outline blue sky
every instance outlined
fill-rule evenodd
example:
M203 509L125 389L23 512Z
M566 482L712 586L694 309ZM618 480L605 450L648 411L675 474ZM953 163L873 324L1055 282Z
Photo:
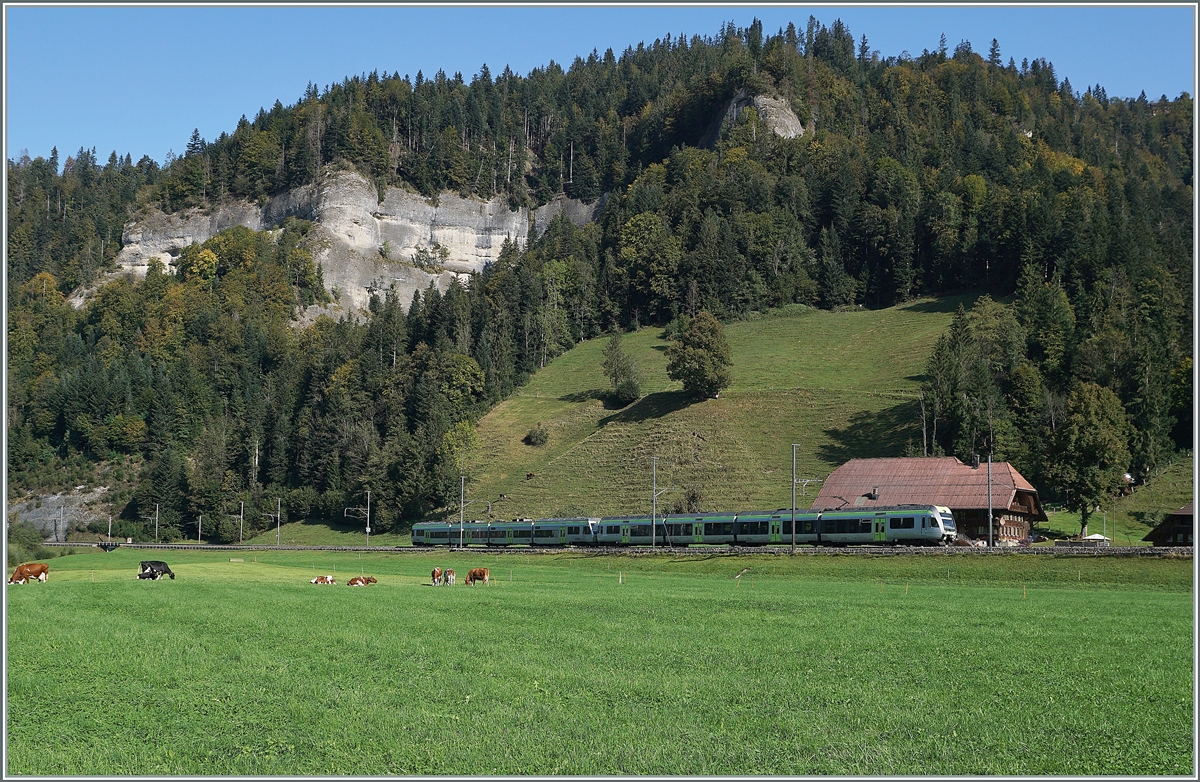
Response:
M870 47L887 56L936 49L943 32L951 49L964 39L984 55L995 37L1004 59L1045 58L1080 92L1098 83L1113 97L1195 95L1195 7L1176 4L1155 6L1010 6L972 7L749 5L662 7L377 6L353 7L117 7L5 6L5 156L47 156L56 145L62 159L83 147L95 147L102 163L112 151L163 161L169 150L181 153L194 127L209 141L278 99L287 106L297 101L310 81L321 87L369 71L408 74L460 71L468 81L485 62L494 75L507 65L522 75L553 60L568 67L575 56L611 47L618 56L627 46L681 33L715 36L725 20L744 28L757 16L770 33L792 21L802 30L810 13L827 26L840 17L857 40L865 33Z

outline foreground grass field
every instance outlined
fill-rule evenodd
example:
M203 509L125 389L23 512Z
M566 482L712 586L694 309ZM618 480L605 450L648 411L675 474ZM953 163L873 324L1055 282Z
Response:
M142 582L133 578L141 552L120 549L55 559L49 583L8 587L8 767L9 775L141 775L836 774L1192 774L1192 561L1105 557L619 556L410 553L247 552L240 563L214 551L170 552L176 581ZM492 567L491 587L433 588L425 584L432 565ZM345 578L360 572L376 575L378 586L346 589ZM316 573L337 573L339 587L316 587L307 582Z

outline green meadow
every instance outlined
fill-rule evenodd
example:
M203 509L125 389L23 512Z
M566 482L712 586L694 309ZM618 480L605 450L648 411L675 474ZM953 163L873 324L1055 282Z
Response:
M597 555L567 551L536 555L478 552L164 552L178 579L149 582L133 578L145 552L121 548L55 558L48 583L8 587L8 775L608 775L612 774L767 775L1192 775L1193 560L1033 555L862 556ZM427 585L434 564L458 570L458 587ZM490 566L493 584L467 588L461 581L470 566ZM380 580L366 589L344 587L346 579L363 572ZM310 577L335 573L338 587L313 586Z
M903 454L909 445L920 448L919 380L932 347L960 304L971 307L971 296L921 300L893 308L833 313L797 305L725 327L733 358L733 384L717 398L695 403L683 395L680 384L667 378L663 329L649 327L624 336L621 343L641 370L643 398L619 410L608 401L609 384L601 369L607 337L583 342L538 372L519 393L495 407L478 425L482 450L468 469L467 498L481 501L468 512L482 519L490 501L492 518L649 513L652 457L657 457L658 488L675 487L659 500L668 506L688 488L700 489L705 508L729 510L789 505L792 443L797 443L797 476L822 479L848 458ZM549 443L538 448L524 444L523 437L539 423L550 432ZM819 487L802 487L796 503L808 508Z

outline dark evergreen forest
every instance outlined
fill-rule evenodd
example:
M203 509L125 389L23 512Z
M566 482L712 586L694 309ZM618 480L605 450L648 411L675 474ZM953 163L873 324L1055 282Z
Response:
M924 295L971 291L987 295L959 317L931 356L924 389L924 452L1010 459L1047 494L1081 504L1096 480L1111 492L1113 471L1144 480L1192 442L1192 98L1110 98L1099 84L1078 91L1045 61L1005 62L995 40L984 56L965 43L916 56L882 57L837 21L829 28L810 18L804 30L726 26L714 37L675 37L514 74L372 74L309 90L291 107L279 102L210 142L193 133L182 155L164 162L113 153L102 166L94 150L8 161L8 416L10 496L57 488L112 468L121 533L145 538L147 509L160 508L160 539L189 534L204 513L206 537L237 540L229 515L245 502L247 526L263 528L281 496L286 518L335 518L371 490L374 528L395 530L454 506L461 463L475 442L473 422L545 364L583 338L707 311L726 321L782 304L883 307ZM291 219L275 233L230 230L184 252L176 271L154 266L145 279L109 282L77 310L65 298L114 264L124 224L149 205L167 212L269 196L315 180L329 166L350 168L387 187L539 206L559 194L590 201L608 193L601 220L581 229L560 218L525 248L507 244L498 263L443 293L431 287L408 303L383 293L363 319L292 326L298 306L328 299L302 221ZM706 144L730 100L740 92L786 99L807 130L800 138L780 139L749 108ZM1086 451L1107 471L1091 483L1069 455Z

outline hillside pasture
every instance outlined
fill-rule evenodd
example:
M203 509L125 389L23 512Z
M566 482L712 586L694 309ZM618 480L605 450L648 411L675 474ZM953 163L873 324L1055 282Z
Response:
M583 342L537 373L517 395L501 403L479 422L482 451L469 469L468 499L493 501L492 518L649 513L652 457L657 457L658 488L676 487L659 501L667 507L688 488L701 490L705 510L731 510L790 506L791 444L797 443L797 476L822 479L848 458L903 454L908 446L920 448L919 382L927 356L959 304L970 306L970 297L951 297L874 311L830 312L795 306L726 327L733 356L733 384L716 399L692 401L667 376L663 330L649 327L623 337L622 344L643 373L643 398L623 409L614 405L601 366L607 337ZM549 443L539 447L526 445L522 438L539 423L550 431ZM798 506L807 508L820 485L811 486L796 498Z
M1192 562L1188 560L1038 556L853 557L504 555L484 551L411 553L247 552L235 563L223 552L183 551L165 555L179 579L149 582L134 579L141 551L120 549L55 559L49 583L8 587L8 775L590 775L635 774L736 775L1192 774ZM432 566L492 568L490 587L430 587ZM347 589L344 579L362 572L380 580L366 589ZM309 578L335 573L338 587L313 586Z

